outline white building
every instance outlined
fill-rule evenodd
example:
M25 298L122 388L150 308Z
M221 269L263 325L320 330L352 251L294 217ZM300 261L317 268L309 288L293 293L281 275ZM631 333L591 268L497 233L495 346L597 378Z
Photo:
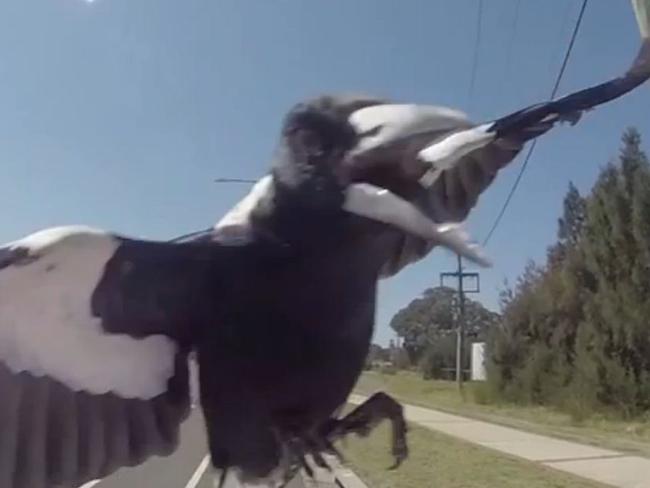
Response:
M471 360L471 381L485 381L486 379L485 356L484 358L485 345L484 341L479 343L472 343Z

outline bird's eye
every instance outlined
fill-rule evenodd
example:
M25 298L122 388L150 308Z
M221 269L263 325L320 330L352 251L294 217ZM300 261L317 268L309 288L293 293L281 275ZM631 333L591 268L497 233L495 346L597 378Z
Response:
M306 129L297 129L293 136L295 143L308 153L314 155L319 155L323 153L325 149L321 137L314 131Z

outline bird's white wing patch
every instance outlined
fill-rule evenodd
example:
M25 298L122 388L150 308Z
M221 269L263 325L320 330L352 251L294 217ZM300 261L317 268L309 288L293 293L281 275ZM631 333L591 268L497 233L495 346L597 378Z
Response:
M103 274L105 265L119 247L120 241L110 234L94 229L74 227L62 227L39 232L5 246L5 250L23 250L28 254L24 262L0 268L0 360L16 373L26 371L36 376L48 376L61 382L73 390L97 394L112 392L124 398L150 399L166 391L168 379L174 374L175 344L166 336L149 336L141 339L119 334L108 334L102 329L101 318L93 315L91 305L92 295Z
M431 185L435 179L433 175L452 167L457 163L465 156L475 150L483 147L495 140L495 133L487 131L492 124L486 124L454 133L439 141L434 142L423 149L418 154L419 158L431 164L432 168L422 177L421 182L427 187Z
M214 227L215 235L222 244L244 244L250 242L253 237L252 229L250 219L251 212L268 193L271 188L273 180L271 175L266 175L256 182L251 191L228 212Z

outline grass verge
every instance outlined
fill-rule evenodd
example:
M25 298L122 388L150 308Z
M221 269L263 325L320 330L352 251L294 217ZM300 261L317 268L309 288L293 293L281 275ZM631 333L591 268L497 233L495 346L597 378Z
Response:
M390 431L387 425L383 424L366 439L350 438L342 448L351 469L368 484L369 488L483 488L603 488L604 485L588 481L529 462L509 457L482 447L478 447L457 439L416 426L411 426L409 434L410 456L399 469L391 471L386 470L392 462L389 452Z
M547 407L501 403L483 403L480 384L467 382L463 398L458 392L454 382L424 380L413 372L399 372L393 376L371 371L363 374L355 389L357 393L367 395L380 390L390 394L404 402L445 411L536 433L650 457L650 418L636 421L625 421L600 415L595 415L579 423L575 422L568 414Z

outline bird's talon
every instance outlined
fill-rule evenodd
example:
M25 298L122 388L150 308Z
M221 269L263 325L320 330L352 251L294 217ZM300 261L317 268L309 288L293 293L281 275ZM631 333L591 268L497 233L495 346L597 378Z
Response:
M309 477L311 479L315 479L314 474L314 472L312 468L306 460L304 456L300 456L299 461L303 470L304 470Z

